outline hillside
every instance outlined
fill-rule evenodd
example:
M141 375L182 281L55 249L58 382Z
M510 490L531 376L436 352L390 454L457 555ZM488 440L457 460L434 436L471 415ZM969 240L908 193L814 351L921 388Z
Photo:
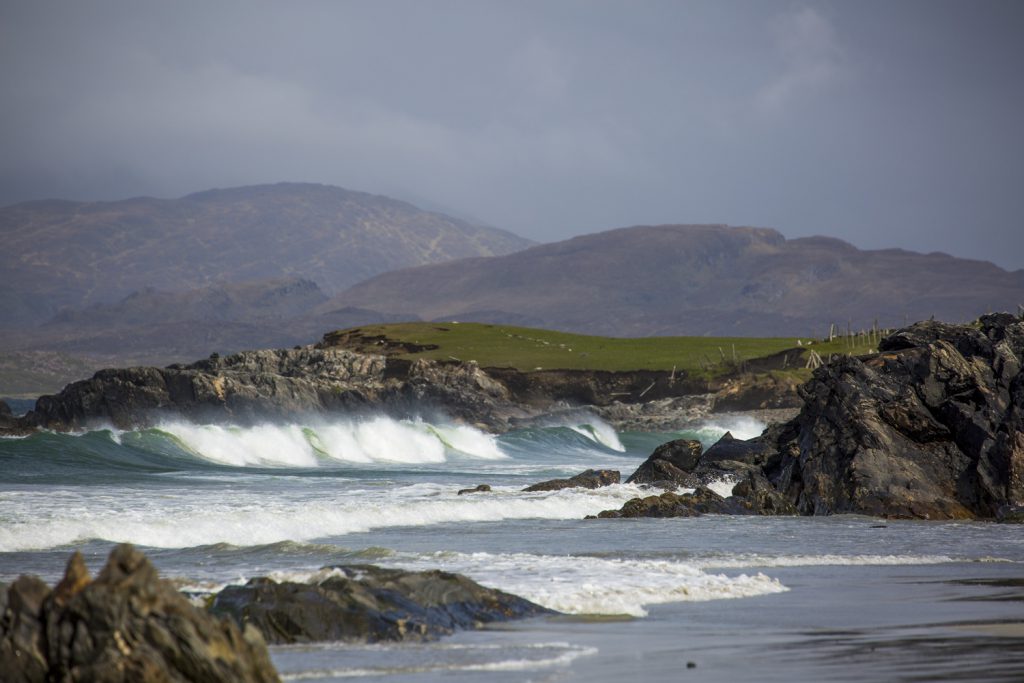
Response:
M172 200L143 198L109 202L34 201L0 208L0 269L4 282L4 296L0 298L0 327L19 328L47 321L65 307L80 309L96 304L109 304L148 288L174 293L227 283L282 278L301 278L312 281L330 295L369 277L393 269L472 256L506 254L528 246L529 241L500 230L480 227L392 199L323 185L284 183L203 192Z
M922 254L900 250L863 251L837 239L818 237L788 240L775 230L717 225L629 227L542 245L505 256L471 259L386 273L354 286L322 306L326 309L353 306L431 320L498 322L614 336L670 335L773 336L825 336L831 324L867 328L877 319L880 325L890 327L930 317L966 322L989 310L1016 310L1024 301L1024 271L1007 272L990 263L957 258L941 253Z

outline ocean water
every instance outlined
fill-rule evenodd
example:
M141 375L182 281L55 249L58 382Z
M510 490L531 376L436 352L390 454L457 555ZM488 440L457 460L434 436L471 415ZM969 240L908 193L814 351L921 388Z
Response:
M1024 528L981 523L895 522L862 517L774 518L713 516L668 520L583 520L648 492L626 484L595 490L523 493L528 484L593 468L619 469L625 478L659 443L684 436L712 443L727 429L740 438L758 434L762 424L736 415L680 434L618 433L600 421L522 430L495 437L462 425L385 418L350 420L336 418L242 428L171 421L143 431L96 430L77 434L40 433L26 438L0 439L0 582L28 572L56 582L71 551L80 549L95 572L115 542L131 542L144 549L164 575L194 597L258 576L316 582L327 564L369 563L414 569L440 568L455 571L562 612L563 616L512 623L424 644L353 645L335 643L271 648L274 660L286 680L458 681L787 680L1024 680ZM493 491L459 496L456 491L483 483ZM716 484L726 494L732 482Z

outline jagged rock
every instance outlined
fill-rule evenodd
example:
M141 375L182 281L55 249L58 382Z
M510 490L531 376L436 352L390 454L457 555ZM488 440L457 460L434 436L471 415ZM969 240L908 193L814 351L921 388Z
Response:
M477 486L472 488L462 489L458 491L457 495L461 495L479 492L489 492L492 490L490 485L485 484L481 484Z
M674 488L691 485L692 481L689 475L699 462L702 454L702 444L695 440L678 439L658 446L649 458L627 479L626 483L646 484L666 488Z
M10 407L6 402L0 400L0 434L11 436L18 436L28 434L34 431L34 425L29 423L24 420L14 416Z
M1005 313L981 317L976 325L952 325L928 320L899 331L880 342L880 353L862 358L841 357L818 369L800 391L805 403L799 414L787 423L773 425L757 438L741 442L728 434L693 463L689 453L669 460L655 452L629 480L695 486L732 476L737 482L730 497L713 511L737 514L821 514L854 513L890 517L937 519L984 518L1017 521L1024 501L1024 320ZM620 511L607 511L603 516L685 516L701 510L680 496L666 494L631 501Z
M732 494L729 499L748 513L760 515L797 515L798 511L795 505L783 494L776 489L760 470L752 469L733 487Z
M523 492L555 491L570 488L581 488L594 489L620 483L620 472L613 470L587 470L568 479L556 479L538 483L525 488Z
M1024 373L1020 373L1024 354L1024 322L1008 313L981 317L977 325L952 325L931 321L917 323L881 341L878 354L864 359L841 358L815 371L813 378L800 391L806 403L798 416L786 426L763 436L757 441L773 452L764 473L802 514L856 513L882 516L939 519L996 518L1000 509L1024 503Z
M739 462L749 464L764 464L766 457L771 453L771 449L768 445L755 441L736 439L730 432L726 432L718 441L707 449L701 456L699 462L699 466L710 466L718 462L727 461Z
M7 587L0 612L0 677L4 682L85 681L249 682L258 683L279 681L262 638L255 629L239 630L234 624L218 620L194 607L169 582L163 581L145 556L128 545L116 546L96 580L91 580L80 554L72 555L64 577L52 591L37 577L23 576Z
M228 617L239 624L255 626L271 644L319 641L352 641L367 642L435 639L459 629L478 628L486 623L551 614L549 610L516 596L482 586L461 575L438 571L412 572L366 565L332 567L338 571L317 583L278 583L266 578L253 579L244 586L230 586L217 594L210 608L211 613Z

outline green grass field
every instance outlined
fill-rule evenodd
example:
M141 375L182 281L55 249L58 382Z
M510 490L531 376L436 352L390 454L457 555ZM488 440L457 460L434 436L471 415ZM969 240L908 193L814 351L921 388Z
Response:
M862 354L870 351L867 341L852 348L839 338L828 344L815 340L813 346L800 346L797 338L701 337L671 337L617 338L582 335L546 330L504 325L453 323L410 323L371 325L333 333L338 336L349 335L344 346L367 352L382 352L385 346L372 343L372 338L383 337L392 342L439 347L435 349L395 355L412 358L473 360L485 367L511 367L522 371L568 369L623 371L632 370L677 370L695 376L711 376L735 371L740 362L772 355L790 348L814 349L826 359L831 354L844 353ZM805 345L811 340L802 337L801 342Z

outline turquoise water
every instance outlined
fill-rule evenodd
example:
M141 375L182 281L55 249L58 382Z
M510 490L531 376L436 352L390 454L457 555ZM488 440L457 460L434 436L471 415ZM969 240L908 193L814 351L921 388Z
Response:
M596 490L523 493L525 485L591 468L618 468L625 478L658 444L683 435L714 442L726 429L745 437L760 427L747 418L672 434L618 433L600 422L524 430L495 437L464 426L380 418L238 428L171 421L137 433L103 429L75 435L45 433L0 441L0 582L29 571L55 582L71 550L79 549L96 571L115 541L140 545L165 575L196 596L263 574L291 580L316 580L324 565L352 562L453 570L561 611L568 616L463 634L433 644L358 646L336 644L275 648L272 655L285 677L296 680L616 680L883 680L1018 680L1023 642L1018 631L1024 600L1012 581L1024 567L1024 534L1020 528L983 524L900 522L854 517L808 519L708 517L672 520L583 520L646 492L627 484ZM493 492L458 496L457 490L489 483Z

